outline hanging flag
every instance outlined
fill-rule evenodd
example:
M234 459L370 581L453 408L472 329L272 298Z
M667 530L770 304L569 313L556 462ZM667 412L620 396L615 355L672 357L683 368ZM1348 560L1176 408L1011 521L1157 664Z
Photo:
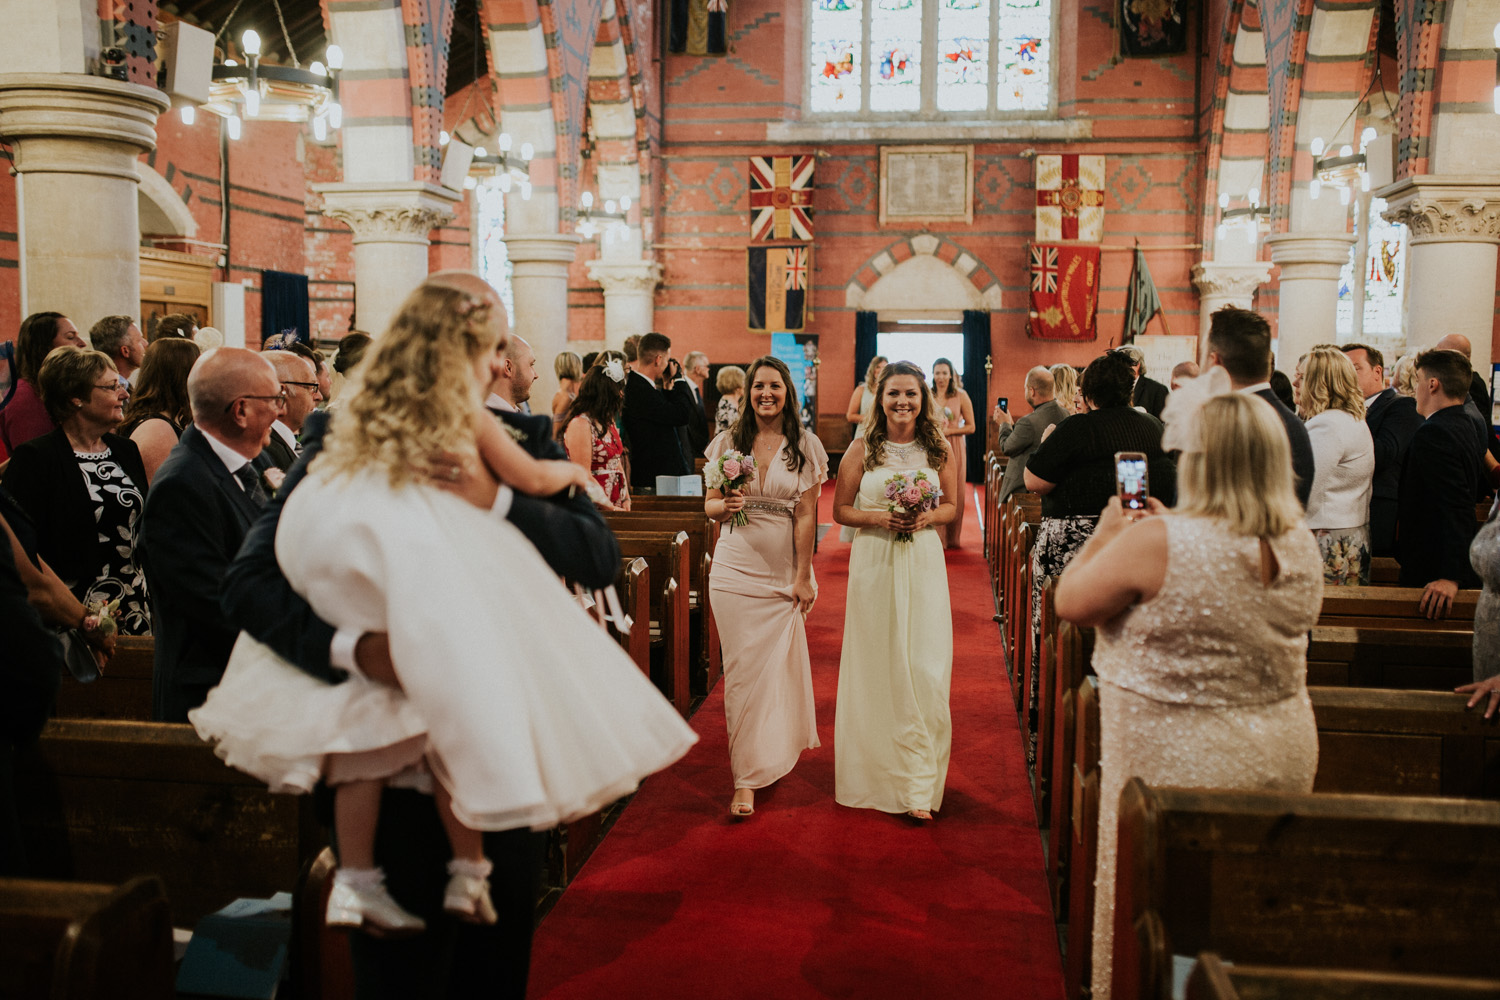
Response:
M1150 320L1162 311L1162 305L1143 252L1138 245L1134 252L1134 260L1129 292L1129 297L1121 337L1121 344L1132 344L1135 337L1143 334Z
M810 247L752 247L747 250L748 325L750 330L764 332L796 332L804 330L810 284Z
M749 161L751 240L812 240L812 192L814 184L815 158L810 155L798 156L751 157Z
M727 51L727 28L728 0L671 0L668 21L668 48L670 52L692 55L724 55Z
M1122 54L1129 57L1155 57L1184 53L1187 47L1186 24L1187 0L1121 0L1118 22Z
M1095 339L1100 251L1098 246L1057 245L1035 244L1030 247L1031 284L1028 335L1034 339L1086 341Z
M1102 155L1057 154L1036 155L1036 213L1035 238L1040 242L1079 240L1086 242L1101 242L1103 234L1105 174L1106 157Z

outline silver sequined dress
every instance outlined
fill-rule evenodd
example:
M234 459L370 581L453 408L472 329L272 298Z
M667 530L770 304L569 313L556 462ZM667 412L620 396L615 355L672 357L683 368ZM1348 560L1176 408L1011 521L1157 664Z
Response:
M1310 792L1318 759L1316 726L1306 687L1307 633L1318 616L1323 589L1323 563L1312 532L1301 526L1270 542L1280 568L1275 582L1262 586L1259 539L1230 534L1222 523L1208 518L1167 515L1168 561L1162 589L1152 600L1128 610L1098 630L1092 662L1100 681L1101 743L1101 798L1093 946L1093 998L1105 1000L1110 996L1118 801L1126 780L1137 775L1151 785Z

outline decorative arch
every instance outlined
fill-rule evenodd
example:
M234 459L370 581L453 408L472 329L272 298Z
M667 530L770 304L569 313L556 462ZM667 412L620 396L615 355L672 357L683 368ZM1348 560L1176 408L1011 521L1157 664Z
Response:
M1395 28L1398 70L1401 81L1398 114L1400 130L1397 171L1398 178L1428 173L1434 108L1437 95L1436 84L1443 51L1442 38L1449 0L1395 0Z
M1271 206L1273 231L1284 232L1288 224L1299 105L1301 96L1300 77L1306 58L1309 27L1315 0L1279 0L1261 5L1260 11L1265 40L1267 71L1267 87L1270 100L1269 146L1263 198Z
M1264 170L1268 147L1270 101L1267 86L1266 51L1258 4L1245 0L1233 0L1228 8L1221 38L1210 127L1203 214L1200 221L1202 241L1211 252L1205 257L1217 256L1216 238L1217 206L1221 191L1233 198L1243 198L1252 187L1264 189Z
M1001 308L1001 288L998 278L979 258L954 241L931 233L922 233L892 243L872 256L856 270L854 277L846 287L845 305L852 309L862 308L868 291L885 275L914 258L929 257L945 264L971 285L977 294L977 307L993 311Z
M168 235L191 238L197 235L197 223L187 205L168 181L150 165L139 161L137 166L140 182L138 188L139 226L142 234L154 236Z
M588 135L585 140L592 139L593 158L600 198L614 198L629 196L634 201L640 201L641 179L638 161L636 108L628 63L615 4L611 2L604 8L589 65L587 125Z

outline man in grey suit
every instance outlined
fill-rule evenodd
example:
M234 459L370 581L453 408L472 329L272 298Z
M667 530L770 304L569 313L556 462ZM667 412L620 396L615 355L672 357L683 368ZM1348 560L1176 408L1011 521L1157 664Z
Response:
M1069 414L1054 398L1055 393L1053 377L1047 367L1037 366L1027 373L1025 384L1025 399L1034 412L1013 422L1010 415L1001 409L996 412L1000 420L999 437L1000 449L1011 458L1006 466L998 503L1003 503L1013 493L1024 489L1023 474L1027 461L1040 443L1047 428L1064 420Z

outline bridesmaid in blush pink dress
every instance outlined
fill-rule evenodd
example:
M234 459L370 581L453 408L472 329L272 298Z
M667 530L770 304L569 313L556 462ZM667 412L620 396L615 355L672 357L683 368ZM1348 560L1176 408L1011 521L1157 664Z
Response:
M827 455L819 439L799 425L799 409L789 370L778 358L764 356L749 366L746 394L737 423L711 441L705 453L711 468L727 451L753 456L757 472L741 490L708 489L704 505L708 516L724 524L715 550L709 597L721 636L731 771L735 790L729 813L736 818L754 813L754 790L768 786L792 770L804 749L819 747L804 619L815 603L817 590L811 567L819 493L827 474ZM730 523L736 513L744 513L749 523L737 526Z

